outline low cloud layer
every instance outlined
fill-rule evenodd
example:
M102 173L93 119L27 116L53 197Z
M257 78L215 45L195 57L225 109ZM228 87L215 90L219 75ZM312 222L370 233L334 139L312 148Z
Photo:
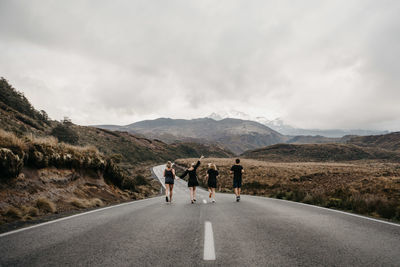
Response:
M187 118L203 117L216 110L227 109L240 110L254 116L280 117L289 124L307 128L355 128L400 130L400 51L398 47L400 39L400 2L396 1L227 1L17 1L0 1L0 74L18 89L24 92L37 108L46 110L53 119L61 119L64 115L81 124L127 124L138 120L162 117Z

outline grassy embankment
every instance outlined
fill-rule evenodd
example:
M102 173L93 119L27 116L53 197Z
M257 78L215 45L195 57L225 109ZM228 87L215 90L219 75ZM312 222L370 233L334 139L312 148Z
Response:
M130 175L116 164L113 159L105 156L93 146L75 146L59 142L54 137L36 138L31 135L19 137L12 133L0 130L0 223L4 223L21 220L30 220L43 215L67 211L101 206L126 200L142 198L157 194L159 186L139 175L135 177Z

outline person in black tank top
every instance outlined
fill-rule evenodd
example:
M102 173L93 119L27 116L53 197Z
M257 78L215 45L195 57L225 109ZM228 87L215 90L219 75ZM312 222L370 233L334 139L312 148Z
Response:
M188 186L190 190L190 194L191 202L192 204L196 202L196 187L199 186L199 183L198 183L196 171L200 164L200 162L204 157L205 156L201 156L197 163L192 163L190 167L187 169L185 171L180 177L182 179L187 175L189 175L188 184Z
M165 183L166 191L165 189L166 195L166 202L172 202L173 189L174 185L174 180L176 176L175 175L175 171L172 167L172 165L171 161L168 161L166 165L166 169L164 171Z
M219 174L217 170L216 165L212 163L210 163L209 166L209 170L208 170L206 175L208 187L209 195L210 200L212 196L212 203L215 203L215 190L217 186L217 177Z

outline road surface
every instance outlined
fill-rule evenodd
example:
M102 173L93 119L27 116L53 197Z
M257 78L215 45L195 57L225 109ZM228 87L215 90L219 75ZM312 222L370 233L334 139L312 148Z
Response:
M0 266L193 266L207 266L212 265L237 266L400 266L400 226L363 217L297 203L266 198L247 196L242 196L242 202L236 203L233 194L217 194L217 204L208 203L207 191L199 190L196 204L191 204L187 187L185 181L179 180L175 186L175 195L173 204L166 204L164 196L105 208L76 216L68 217L41 225L0 235ZM163 166L156 166L153 171L158 175L162 174Z

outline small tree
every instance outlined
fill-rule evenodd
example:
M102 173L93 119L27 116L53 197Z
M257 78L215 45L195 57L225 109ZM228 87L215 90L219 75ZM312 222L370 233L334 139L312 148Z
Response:
M40 119L45 122L48 122L49 117L48 116L47 112L43 110L40 110Z
M70 125L63 124L59 124L52 130L51 135L55 136L60 142L62 142L72 144L77 144L79 139L79 138L78 134L74 131Z

